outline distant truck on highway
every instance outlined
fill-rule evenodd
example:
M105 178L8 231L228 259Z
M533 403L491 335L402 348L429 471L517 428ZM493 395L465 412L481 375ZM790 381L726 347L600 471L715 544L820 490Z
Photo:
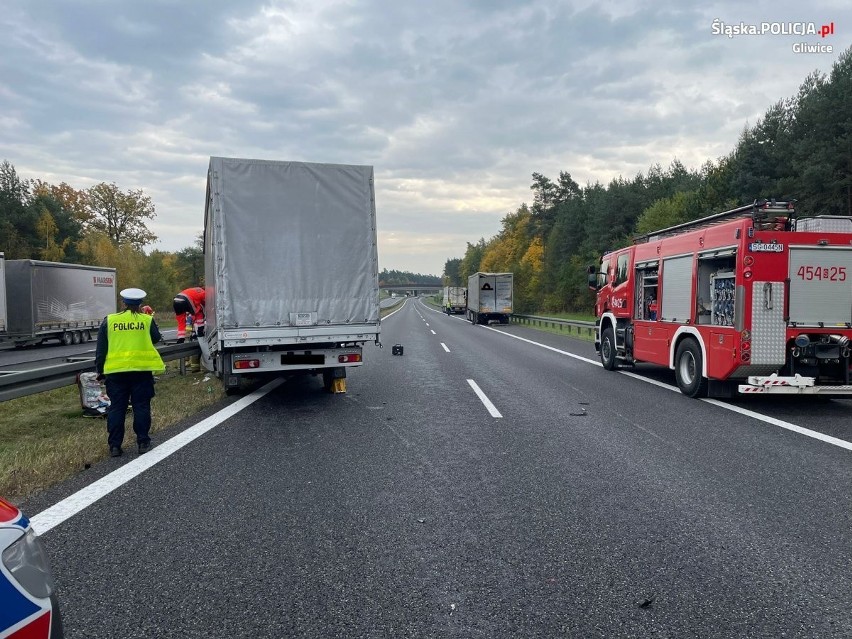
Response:
M492 319L504 324L509 324L509 317L513 311L513 273L492 273L476 272L468 278L467 299L467 319L475 324L488 324Z
M6 260L0 255L0 342L17 346L38 345L50 340L66 345L90 341L95 337L99 326L105 316L116 311L115 269L35 260Z
M443 309L448 314L464 314L467 306L467 293L465 287L443 287Z
M208 173L204 234L206 298L206 332L200 343L207 365L221 379L227 393L238 391L242 377L258 375L322 374L325 388L334 392L345 392L346 369L362 365L362 345L370 340L378 343L380 332L378 265L373 167L365 166L255 160L211 157Z

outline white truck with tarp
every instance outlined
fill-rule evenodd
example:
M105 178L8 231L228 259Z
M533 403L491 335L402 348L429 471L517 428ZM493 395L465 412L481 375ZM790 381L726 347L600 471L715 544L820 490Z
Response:
M443 288L443 299L442 306L445 313L450 314L465 314L467 303L466 295L467 297L466 289L462 287L447 286Z
M5 332L0 332L0 339L16 346L36 345L52 339L65 346L92 340L105 316L116 311L116 271L112 268L24 259L3 261L5 293Z
M227 393L239 390L241 378L260 375L321 374L327 390L345 392L346 369L362 365L362 346L369 341L379 342L380 326L377 243L373 168L369 166L275 161L211 157L208 172L204 235L206 329L200 343L207 365L222 381Z
M513 310L513 273L494 273L478 272L468 277L467 300L467 319L475 324L487 324L491 321L497 321L502 324L508 324Z

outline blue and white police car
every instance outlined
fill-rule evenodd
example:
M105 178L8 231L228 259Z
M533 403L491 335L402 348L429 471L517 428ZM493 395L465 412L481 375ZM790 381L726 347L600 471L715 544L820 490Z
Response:
M0 498L0 639L63 639L64 632L51 572L44 547L26 518L17 507Z

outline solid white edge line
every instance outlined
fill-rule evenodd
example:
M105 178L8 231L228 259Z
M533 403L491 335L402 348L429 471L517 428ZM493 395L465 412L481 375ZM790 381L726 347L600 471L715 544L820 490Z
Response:
M498 418L502 418L502 414L497 409L494 405L476 383L473 379L467 379L467 381L473 390L490 413L492 417Z
M29 519L37 534L42 535L142 473L261 398L284 382L283 377L268 383L257 390L153 448L147 453L142 455Z
M381 318L381 322L387 319L401 310L406 304L408 300L406 299L398 308L387 315Z
M479 325L479 327L485 329L522 341L553 351L584 362L598 366L602 366L601 362L594 360L565 351L543 344L498 330L484 325Z
M451 352L449 348L447 347L445 343L440 343L444 350L448 353L450 353Z
M728 404L715 399L701 398L702 401L757 420L772 425L848 450L852 451L852 442L830 436L772 417L744 408ZM524 338L517 336L486 326L480 328L485 328L509 337L516 339L598 366L602 366L601 362L580 356ZM644 377L633 372L621 370L620 374L675 392L679 392L679 388L666 383Z
M739 413L746 416L754 418L790 431L828 443L847 450L852 451L852 442L850 442L801 427L791 423L771 417L763 415L742 407L730 405L715 399L701 399L703 401L731 411Z

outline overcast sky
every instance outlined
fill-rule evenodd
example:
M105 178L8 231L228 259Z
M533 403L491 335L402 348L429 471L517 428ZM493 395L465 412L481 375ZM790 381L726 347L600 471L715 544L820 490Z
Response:
M566 170L581 184L635 174L678 157L690 169L729 153L745 125L752 125L774 102L794 95L809 72L827 71L852 40L852 2L841 0L691 3L687 2L451 0L305 0L299 1L191 0L4 0L0 18L0 159L9 159L21 176L86 188L100 182L115 182L122 190L142 188L155 202L157 217L149 226L160 238L151 248L173 251L192 245L202 229L207 164L212 156L374 165L375 169L380 267L440 275L446 259L463 256L466 244L499 232L501 218L531 199L531 172L540 172L554 180ZM806 29L788 23L834 24L833 35L714 35L714 19L718 29L781 22L768 29ZM794 53L795 43L831 45L833 53Z

